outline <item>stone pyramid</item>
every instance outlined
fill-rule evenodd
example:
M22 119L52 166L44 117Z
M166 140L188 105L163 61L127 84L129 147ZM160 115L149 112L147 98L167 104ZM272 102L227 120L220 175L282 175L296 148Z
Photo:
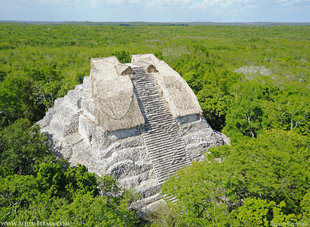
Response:
M229 139L224 135L213 130L202 116L202 110L195 95L182 77L164 62L159 60L152 54L132 55L132 63L122 64L114 57L91 59L91 69L90 76L84 78L83 83L77 86L64 97L56 100L53 108L49 109L44 118L37 123L41 126L41 131L46 134L49 139L49 146L55 154L69 161L71 165L84 164L89 170L100 175L107 174L115 176L121 187L126 188L133 188L141 194L141 199L135 203L135 207L145 212L158 204L161 198L159 194L160 185L179 169L195 161L200 161L203 157L203 152L212 147L229 143Z

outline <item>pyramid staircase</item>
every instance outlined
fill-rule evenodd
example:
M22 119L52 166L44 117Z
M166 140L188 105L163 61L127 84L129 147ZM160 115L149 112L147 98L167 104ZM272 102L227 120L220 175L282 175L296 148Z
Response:
M173 174L179 169L190 164L190 162L186 154L184 141L183 140L179 133L178 125L165 105L162 97L159 93L152 76L148 74L146 74L142 67L134 67L134 74L131 79L134 87L140 109L145 119L145 127L146 131L143 135L144 140L149 154L154 166L154 169L160 184L164 183Z

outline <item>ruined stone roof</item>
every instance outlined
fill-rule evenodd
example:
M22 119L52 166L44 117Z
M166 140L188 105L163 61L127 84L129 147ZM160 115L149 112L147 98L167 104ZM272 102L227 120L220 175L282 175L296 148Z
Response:
M92 84L92 95L94 102L94 111L97 124L103 127L104 131L113 131L135 127L144 123L144 119L141 113L133 87L129 75L133 72L130 66L124 64L120 64L116 57L111 57L107 58L97 58L91 60L91 73L90 73Z

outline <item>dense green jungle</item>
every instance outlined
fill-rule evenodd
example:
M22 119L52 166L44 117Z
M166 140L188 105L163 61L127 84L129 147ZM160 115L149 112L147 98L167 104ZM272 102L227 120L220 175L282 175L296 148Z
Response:
M59 223L64 226L202 226L306 226L310 224L310 26L226 26L216 25L194 26L134 26L67 24L31 25L14 23L0 25L0 224L5 227L8 223L45 222ZM55 99L63 96L81 82L90 73L90 59L115 55L122 62L130 62L130 54L152 53L169 64L184 78L196 94L202 108L204 116L213 128L231 137L231 146L223 146L210 149L203 160L181 170L161 187L162 193L175 196L178 200L160 208L144 220L138 220L136 211L130 208L130 204L139 196L132 190L122 190L111 176L98 176L89 172L85 166L70 167L69 163L54 156L47 148L46 141L35 122L43 118L48 108L52 106Z

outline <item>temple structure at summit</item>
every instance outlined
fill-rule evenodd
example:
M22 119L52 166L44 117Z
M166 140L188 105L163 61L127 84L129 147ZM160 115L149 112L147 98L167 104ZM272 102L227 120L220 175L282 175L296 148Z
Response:
M228 144L228 138L224 135L213 130L202 116L202 110L195 95L182 77L164 62L159 60L152 53L143 55L133 55L131 63L123 64L114 57L92 59L90 76L84 78L83 84L77 86L64 97L56 100L54 106L48 110L45 117L39 123L41 129L49 138L49 145L55 154L60 156L69 161L71 165L84 164L91 171L101 175L105 174L114 175L122 188L133 188L141 194L142 198L135 203L136 208L146 211L157 205L161 198L159 194L160 185L179 169L195 161L203 160L203 151L207 151L210 147Z

